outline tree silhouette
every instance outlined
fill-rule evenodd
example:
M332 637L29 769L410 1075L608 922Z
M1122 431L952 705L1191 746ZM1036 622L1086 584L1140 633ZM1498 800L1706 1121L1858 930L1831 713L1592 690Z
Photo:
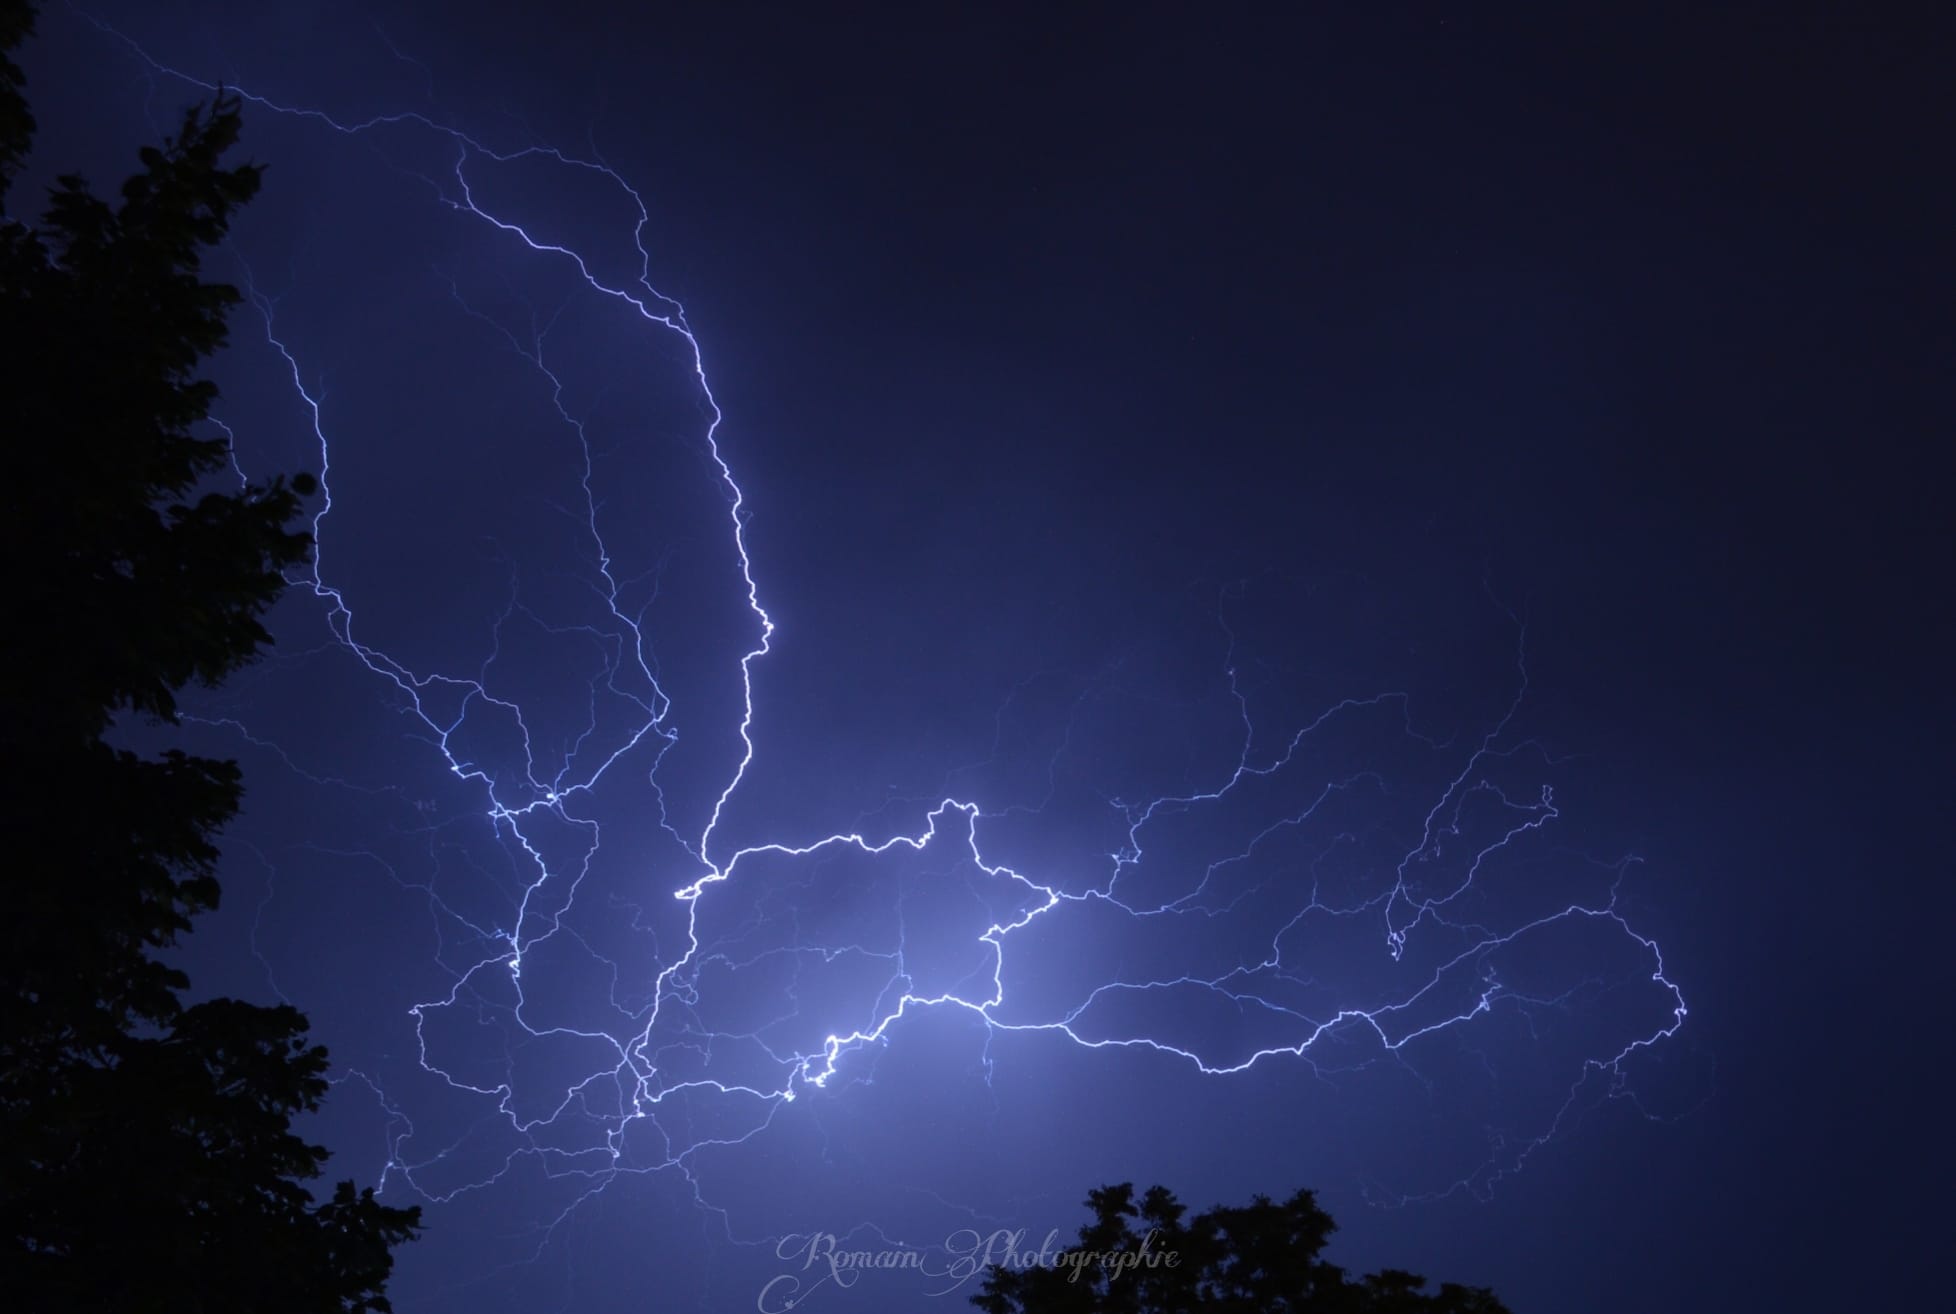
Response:
M988 1314L1186 1314L1190 1311L1218 1311L1227 1314L1507 1314L1491 1291L1448 1284L1428 1293L1424 1277L1389 1269L1353 1282L1341 1268L1320 1258L1336 1224L1306 1189L1280 1204L1260 1195L1244 1207L1218 1207L1191 1218L1169 1190L1156 1185L1137 1204L1131 1183L1091 1191L1086 1203L1094 1219L1080 1229L1076 1248L1044 1262L994 1266L973 1302Z
M158 959L218 898L215 835L237 810L242 790L237 765L172 751L152 758L125 747L131 721L172 724L183 686L221 682L271 642L261 620L311 543L293 523L316 484L305 475L240 488L224 437L198 435L217 390L196 371L223 343L236 289L201 279L200 260L261 183L257 166L222 167L241 130L235 97L187 112L177 137L148 149L112 206L74 176L60 178L38 223L22 222L6 204L35 130L12 53L34 28L32 6L0 0L0 303L8 338L0 353L0 400L11 461L0 525L11 675L0 689L0 813L13 874L0 936L0 1291L17 1311L383 1311L393 1248L416 1233L419 1210L389 1208L344 1182L323 1202L308 1189L328 1155L291 1132L293 1116L316 1109L327 1088L325 1050L308 1044L301 1012L222 999L185 1005L186 975Z

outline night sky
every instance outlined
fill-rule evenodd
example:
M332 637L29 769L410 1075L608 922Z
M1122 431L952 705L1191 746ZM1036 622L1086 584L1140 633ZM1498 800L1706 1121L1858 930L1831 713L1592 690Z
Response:
M110 183L210 85L246 91L246 150L269 171L211 273L252 289L214 373L243 471L326 470L318 570L278 607L276 655L190 705L189 743L244 763L249 800L226 844L225 901L185 950L199 990L296 1002L334 1055L337 1090L311 1133L335 1148L333 1167L427 1212L392 1286L400 1314L781 1308L782 1237L820 1232L943 1258L956 1230L1073 1230L1090 1186L1163 1181L1196 1208L1313 1186L1341 1224L1332 1259L1493 1286L1518 1312L1892 1308L1928 1291L1949 1239L1951 572L1953 22L1899 6L1803 14L1453 6L849 8L260 4L52 6L26 56L42 168ZM910 1274L807 1292L811 1310L961 1309Z

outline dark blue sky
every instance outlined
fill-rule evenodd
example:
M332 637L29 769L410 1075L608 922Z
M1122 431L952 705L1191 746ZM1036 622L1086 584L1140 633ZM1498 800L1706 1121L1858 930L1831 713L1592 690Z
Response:
M1949 926L1951 317L1950 22L1914 15L1470 13L1463 5L1276 15L974 9L952 15L660 6L644 12L237 4L93 8L117 36L58 6L27 56L44 164L110 182L199 89L189 78L247 90L247 149L270 168L218 271L256 289L215 372L245 470L330 467L319 583L281 605L278 655L198 706L195 742L244 761L252 794L228 849L226 902L189 951L201 987L303 1006L344 1077L319 1130L347 1172L430 1208L394 1286L402 1312L754 1308L788 1232L939 1248L957 1227L1073 1228L1089 1186L1162 1180L1198 1206L1314 1185L1343 1226L1333 1258L1495 1286L1517 1311L1878 1307L1926 1292L1949 1232L1943 929ZM807 1309L917 1309L918 1287L874 1273Z

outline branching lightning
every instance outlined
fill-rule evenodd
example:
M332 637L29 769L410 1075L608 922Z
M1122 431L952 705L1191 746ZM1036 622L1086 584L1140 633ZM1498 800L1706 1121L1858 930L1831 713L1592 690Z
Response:
M1318 1072L1383 1060L1413 1068L1422 1047L1500 1014L1527 1020L1564 1008L1602 977L1638 984L1642 1023L1576 1062L1565 1096L1527 1139L1494 1146L1482 1167L1446 1188L1481 1191L1520 1165L1596 1097L1635 1099L1626 1064L1678 1033L1687 1008L1656 941L1635 927L1619 896L1634 859L1593 866L1574 896L1534 900L1522 916L1498 920L1484 895L1490 872L1561 816L1552 787L1510 778L1548 752L1514 727L1529 690L1525 626L1516 620L1513 702L1464 747L1424 735L1408 692L1371 692L1341 699L1272 742L1260 728L1232 657L1218 673L1241 725L1233 762L1193 788L1136 802L1109 798L1123 840L1096 871L1023 872L994 856L990 827L1015 809L941 796L918 828L895 834L850 830L737 844L731 814L757 758L756 720L768 715L762 665L777 641L748 539L748 503L727 454L702 346L681 305L653 286L646 199L600 156L535 145L500 150L422 111L348 120L243 90L253 109L356 140L385 130L418 134L448 154L448 172L423 177L437 205L500 241L509 260L561 266L584 296L626 311L679 348L695 388L743 619L732 767L690 820L668 809L666 770L683 709L668 692L657 654L688 636L656 633L611 544L621 508L607 502L585 408L566 386L547 317L518 332L448 279L453 306L535 376L578 455L576 519L597 611L575 622L546 618L511 585L488 658L478 670L432 669L369 638L356 594L335 573L350 507L335 495L335 455L360 439L336 430L333 401L282 326L281 303L245 271L249 308L310 428L323 494L312 523L317 552L298 588L314 600L336 650L352 656L415 728L424 753L477 801L476 814L523 873L505 912L490 919L379 853L350 846L333 852L424 894L448 947L477 945L465 961L444 962L450 986L407 1010L421 1069L453 1093L493 1108L511 1137L498 1162L457 1182L443 1166L455 1149L418 1146L406 1100L355 1069L340 1078L372 1090L390 1125L384 1182L439 1202L495 1184L520 1160L585 1184L565 1212L621 1174L678 1171L692 1183L703 1151L756 1139L795 1101L842 1097L870 1054L926 1013L970 1018L991 1039L1141 1052L1217 1080L1287 1062ZM645 991L628 987L634 969L610 960L611 990L591 1011L614 1021L572 1023L533 1002L546 951L580 934L573 916L605 840L597 796L622 774L642 777L644 803L694 868L667 893L683 910L683 943L666 947ZM1321 736L1376 724L1436 760L1456 760L1419 816L1416 840L1368 884L1321 875L1369 848L1340 809L1386 788L1381 769L1326 773L1311 755ZM630 213L635 280L607 279L600 263L485 198L481 171L523 161L611 187ZM535 715L492 671L507 624L575 634L602 657L589 682L587 724L563 750L538 743ZM1219 923L1260 926L1257 951L1223 960L1121 969L1084 955L1086 978L1040 991L1016 971L1060 940L1088 945L1108 927L1141 937L1170 924L1194 941ZM582 1056L569 1074L493 1072L449 1052L446 1027L468 1015L508 1021L525 1040ZM1542 988L1508 964L1547 938L1602 932L1618 957L1587 979ZM1312 954L1321 935L1366 936L1382 983L1375 999L1347 1000ZM868 901L877 928L854 938L786 916L781 891L819 888ZM200 719L270 753L318 787L414 796L406 785L368 785L310 766L255 728L248 707ZM1173 838L1189 818L1213 818L1239 839L1194 858ZM166 65L93 18L157 77L205 94L218 84ZM493 763L474 748L487 725L512 725L521 763ZM732 981L758 982L768 1008L715 1022ZM1227 1011L1236 1032L1150 1019L1213 1007ZM943 933L950 915L928 899L954 899L962 940Z

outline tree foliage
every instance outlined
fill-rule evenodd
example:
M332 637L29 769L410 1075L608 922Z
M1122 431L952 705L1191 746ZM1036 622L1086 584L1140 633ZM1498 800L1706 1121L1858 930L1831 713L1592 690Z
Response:
M382 1311L393 1247L415 1233L419 1211L388 1208L346 1182L322 1202L309 1189L328 1155L290 1129L325 1096L327 1061L297 1010L221 999L186 1005L187 977L159 959L218 898L216 835L238 810L242 784L236 764L173 751L150 757L131 750L117 728L136 720L172 724L183 687L221 682L271 643L262 618L311 548L301 519L310 476L241 485L225 437L204 431L216 390L198 371L223 344L236 289L203 279L202 262L261 183L258 166L223 164L240 136L239 101L226 95L187 112L175 137L140 152L140 166L111 204L75 175L59 178L38 221L17 218L10 198L35 130L13 53L34 27L31 6L0 0L0 310L8 335L0 356L0 402L11 463L0 524L12 672L0 691L0 804L12 874L0 940L0 1287L15 1310Z
M1187 1314L1196 1310L1225 1314L1507 1314L1491 1290L1449 1284L1428 1292L1424 1277L1390 1269L1355 1280L1321 1255L1336 1225L1307 1189L1280 1204L1259 1195L1247 1206L1214 1208L1191 1218L1173 1194L1157 1185L1137 1201L1131 1183L1091 1191L1086 1203L1094 1218L1079 1230L1077 1245L1063 1261L994 1266L973 1302L987 1314Z

